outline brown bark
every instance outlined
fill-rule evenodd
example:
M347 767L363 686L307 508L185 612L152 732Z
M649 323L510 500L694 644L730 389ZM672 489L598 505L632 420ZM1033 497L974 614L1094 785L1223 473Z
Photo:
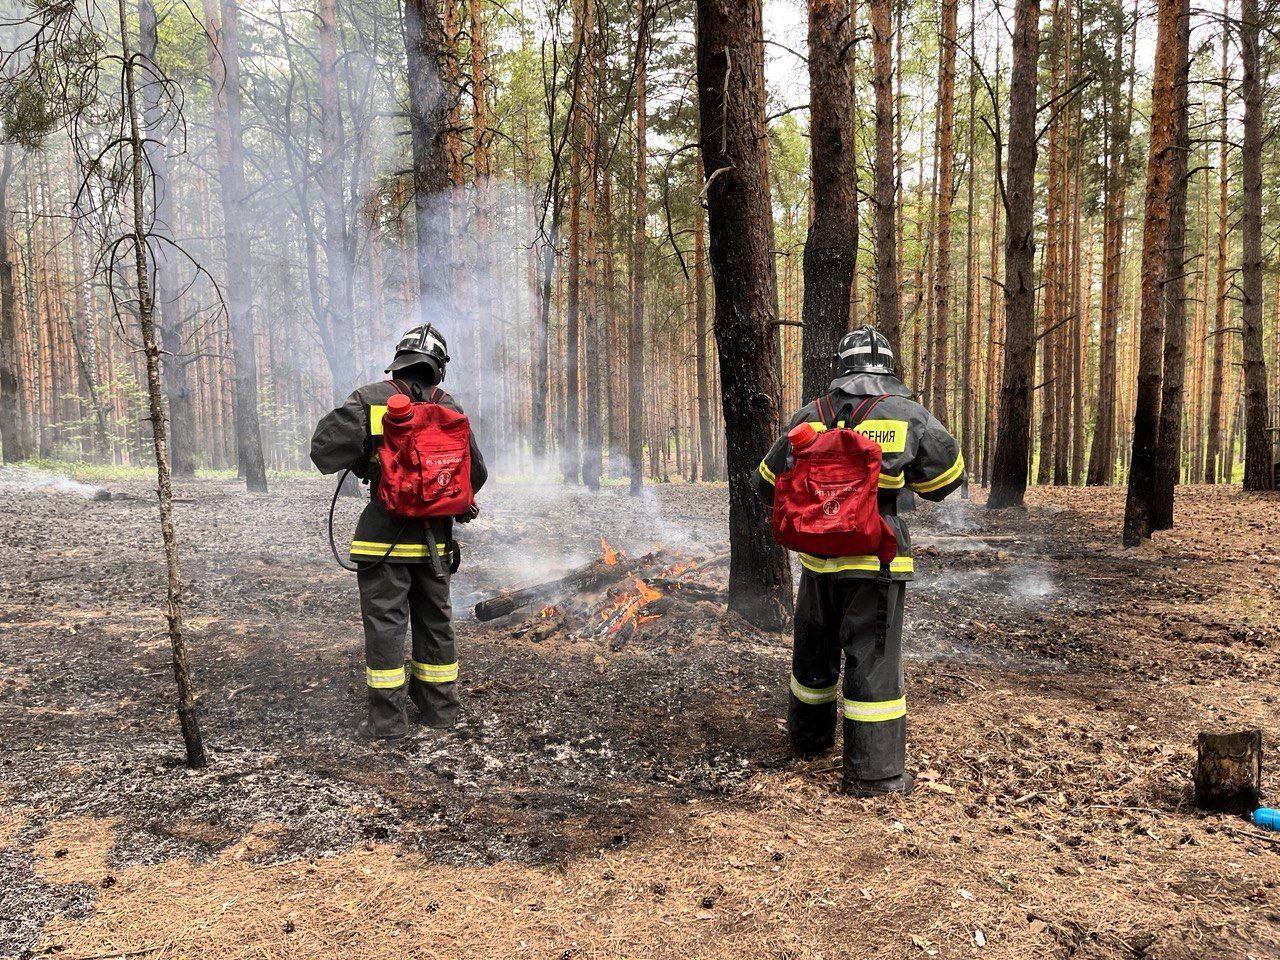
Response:
M892 87L892 0L872 0L870 8L874 63L873 82L875 101L874 219L875 303L875 324L891 344L897 363L901 364L902 358L900 341L901 295L898 255L899 246L897 221L899 213L896 190L895 104Z
M1262 190L1263 93L1260 72L1259 41L1260 37L1258 0L1241 0L1241 57L1244 73L1241 92L1244 103L1242 158L1243 194L1241 229L1242 347L1244 406L1244 469L1243 486L1245 490L1270 490L1275 486L1270 456L1271 444L1268 432L1268 385L1263 351Z
M627 402L628 408L628 449L630 488L632 495L638 495L643 487L644 419L644 325L645 321L647 208L647 67L649 51L649 13L646 0L637 0L637 19L639 32L636 61L636 83L634 214L632 253L632 299L628 330ZM695 214L701 218L700 208Z
M948 420L948 404L947 389L949 383L948 358L951 333L951 246L953 201L955 52L957 28L957 0L941 0L942 25L939 50L940 68L938 94L938 210L936 242L937 246L933 282L933 309L934 323L931 338L933 371L932 376L931 412L945 424Z
M1161 396L1155 454L1155 475L1151 508L1151 526L1154 531L1173 527L1174 492L1180 476L1186 358L1186 205L1190 144L1188 110L1190 11L1188 7L1178 22L1177 51L1177 72L1174 79L1173 146L1171 154L1170 217L1163 305L1165 330Z
M13 147L5 145L0 163L0 449L4 462L11 463L27 459L30 454L21 422L19 380L18 306L14 281L14 268L11 258L9 241L11 222L8 195L13 170Z
M1223 82L1221 87L1218 147L1218 216L1215 299L1215 326L1212 335L1212 363L1209 392L1210 398L1206 432L1207 437L1204 464L1204 482L1211 485L1218 480L1222 435L1224 371L1228 312L1226 267L1228 248L1228 183L1229 177L1227 128L1229 83ZM1223 0L1223 16L1221 30L1221 75L1225 80L1229 71L1229 24L1230 0Z
M804 277L802 389L805 400L825 394L832 377L832 361L840 340L848 329L850 295L855 265L857 184L855 122L852 98L851 65L855 53L853 17L850 0L808 0L810 119L813 212L804 249L803 263Z
M167 433L161 373L161 353L154 322L144 207L144 173L145 159L135 77L136 63L130 47L126 0L118 0L123 78L123 91L129 131L129 182L131 198L131 243L134 259L138 317L146 371L148 407L156 471L159 515L166 569L167 600L166 619L177 692L176 710L185 746L187 764L191 769L205 766L206 758L190 676L182 621L180 568L172 513L173 497L167 445Z
M779 430L777 302L774 244L764 112L763 32L760 0L696 0L696 52L701 146L709 220L710 259L715 290L715 334L719 351L729 484L731 566L729 581L729 607L761 627L780 629L792 604L790 569L785 552L771 539L765 506L755 493L752 477Z
M1175 86L1182 67L1179 61L1179 23L1185 14L1185 0L1159 0L1145 199L1141 275L1139 347L1136 396L1131 441L1130 468L1122 542L1130 547L1151 536L1155 487L1155 459L1162 384L1162 358L1165 329L1163 291L1168 272L1168 244L1170 235L1177 141Z
M238 466L250 491L266 492L267 486L257 403L258 399L252 261L245 221L248 196L244 173L245 160L241 111L240 65L238 38L238 0L204 0L205 24L208 37L208 57L213 97L214 125L218 149L227 277L224 293L229 320L234 384L234 429Z
M1008 157L1005 168L1004 203L1006 214L1005 267L1005 360L1000 399L1000 411L992 469L992 485L988 505L992 509L1023 504L1028 476L1028 447L1030 439L1030 405L1034 371L1034 180L1036 161L1036 98L1039 51L1039 0L1018 0L1015 10L1012 71L1009 90Z
M1133 60L1136 26L1136 16L1130 41L1127 67L1122 55L1124 29L1117 30L1112 64L1110 116L1104 208L1103 273L1097 403L1093 438L1086 481L1090 485L1108 485L1113 481L1116 453L1117 337L1121 304L1121 276L1124 253L1124 220L1127 186L1126 170L1129 136L1133 110ZM1126 70L1129 74L1127 98L1122 106L1120 94ZM1121 0L1117 0L1118 15L1123 16Z
M1212 811L1241 814L1251 813L1258 805L1261 791L1262 735L1260 730L1255 729L1238 732L1228 733L1200 732L1197 738L1197 758L1194 777L1196 807Z

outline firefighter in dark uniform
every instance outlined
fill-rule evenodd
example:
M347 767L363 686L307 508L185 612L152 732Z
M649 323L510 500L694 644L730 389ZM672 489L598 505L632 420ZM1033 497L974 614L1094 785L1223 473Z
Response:
M457 568L458 548L452 537L453 518L404 521L389 515L373 493L379 480L378 448L387 401L397 392L408 392L414 401L432 400L460 413L458 402L439 388L449 358L444 337L429 324L410 329L399 343L387 372L395 379L361 386L319 422L311 441L311 459L326 474L348 469L370 485L371 497L360 518L350 548L350 560L356 564L364 628L368 718L361 731L374 738L399 738L409 732L407 706L410 699L427 725L439 728L453 726L458 716L458 665L451 619L450 576ZM473 434L471 441L471 484L478 492L488 475ZM412 635L411 658L406 665L403 645L407 627ZM467 522L476 516L475 509L456 520Z
M898 554L885 566L877 556L823 556L800 553L802 572L794 624L793 668L790 683L788 730L795 751L812 755L833 747L842 654L844 659L843 708L844 756L842 790L857 796L910 792L914 780L905 768L905 702L901 644L905 585L914 575L909 532L896 510L897 498L905 488L928 500L939 501L961 486L966 472L958 444L941 423L917 402L895 372L889 341L868 326L846 335L839 344L837 375L827 399L836 419L869 398L884 397L855 429L876 440L884 451L878 498L880 511L898 539ZM757 484L762 495L772 502L776 477L789 468L791 453L786 431L759 466ZM804 422L822 422L816 401L802 408L791 420L787 431Z

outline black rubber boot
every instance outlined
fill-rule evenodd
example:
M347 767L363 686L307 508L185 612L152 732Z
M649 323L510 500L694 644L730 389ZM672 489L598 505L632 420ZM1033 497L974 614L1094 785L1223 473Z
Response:
M858 798L870 798L894 794L909 795L914 787L914 776L907 771L897 776L879 780L843 780L841 786L841 793Z

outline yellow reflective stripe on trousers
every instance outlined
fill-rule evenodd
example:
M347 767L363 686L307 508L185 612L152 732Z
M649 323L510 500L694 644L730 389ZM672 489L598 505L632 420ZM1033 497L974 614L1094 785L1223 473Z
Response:
M389 548L391 558L424 558L428 556L429 544L397 544L393 547L391 543L386 542L364 541L352 540L349 553L353 556L368 556L379 558L387 554ZM438 555L444 556L447 548L442 544L436 544Z
M385 669L374 669L366 666L366 682L368 687L375 689L392 689L403 685L407 679L403 665L397 668Z
M762 478L772 485L776 485L776 475L769 468L763 460L758 467L758 472Z
M925 493L942 488L953 482L963 474L965 467L962 453L958 453L955 462L941 474L932 479L911 484L912 489L918 492Z
M410 665L413 676L422 682L435 683L442 683L453 682L457 680L460 667L456 661L449 664L429 664L421 663L415 660L411 660Z
M837 695L837 684L822 688L815 688L804 685L792 675L790 682L790 690L802 703L815 705L833 702Z
M906 715L906 707L905 696L893 700L874 702L865 702L848 700L844 700L844 716L850 720L860 722L880 722L898 719Z
M818 557L800 552L799 559L804 568L815 573L833 573L855 571L878 573L881 566L879 558L873 555L851 556L828 558ZM907 556L897 556L891 561L890 572L900 574L914 574L914 558Z

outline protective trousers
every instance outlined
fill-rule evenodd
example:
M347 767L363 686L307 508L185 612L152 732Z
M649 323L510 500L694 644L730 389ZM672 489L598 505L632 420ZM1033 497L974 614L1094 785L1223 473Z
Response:
M446 567L437 572L431 564L408 564L389 562L357 573L365 635L366 682L368 691L369 731L374 736L399 736L408 732L407 701L411 699L427 724L434 727L449 727L456 721L459 709L456 685L458 670L451 616L449 573ZM411 659L405 664L404 639L407 627L411 627L412 641Z
M819 752L833 746L842 653L845 663L843 688L844 782L884 780L902 774L905 769L905 705L901 648L904 583L803 572L794 621L793 663L789 704L788 729L794 748L803 753Z

